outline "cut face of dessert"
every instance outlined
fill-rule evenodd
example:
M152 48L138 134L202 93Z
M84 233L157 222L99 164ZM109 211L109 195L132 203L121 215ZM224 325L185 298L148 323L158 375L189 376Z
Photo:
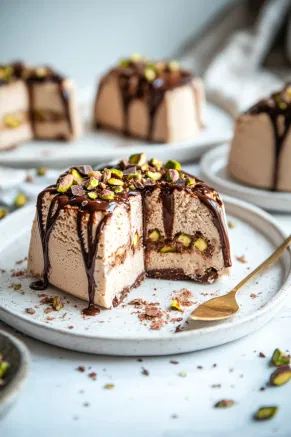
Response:
M129 161L122 161L116 168L94 171L89 165L75 167L60 176L56 184L47 188L38 195L36 216L33 223L29 253L29 268L33 275L43 278L30 286L34 289L46 289L48 282L90 303L85 314L94 314L96 304L108 308L119 304L132 287L138 285L145 275L152 277L174 279L186 279L202 282L212 282L222 275L228 274L231 263L230 250L223 203L218 194L203 182L183 172L178 161L168 161L165 166L155 158L148 162L143 154L130 156Z
M76 105L75 87L73 82L60 76L47 67L29 68L20 63L0 67L0 149L6 149L33 138L42 139L59 139L70 140L80 135L80 123Z
M101 80L96 99L93 116L95 125L99 127L113 129L128 135L143 138L149 141L162 142L177 142L195 139L203 127L204 88L201 79L195 77L189 72L181 69L179 63L175 61L167 62L156 62L148 61L135 53L130 59L121 61L119 65L110 70Z
M268 99L262 100L252 107L245 113L240 115L236 121L234 136L232 142L228 165L228 170L233 177L244 184L269 190L286 191L291 191L291 175L290 171L291 153L291 84L287 84L283 89L275 93Z

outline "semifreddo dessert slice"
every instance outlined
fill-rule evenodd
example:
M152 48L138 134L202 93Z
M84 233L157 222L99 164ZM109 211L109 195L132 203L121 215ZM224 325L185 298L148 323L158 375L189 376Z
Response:
M283 89L271 95L270 98L262 100L252 107L245 113L238 116L236 122L234 136L232 141L228 164L229 173L237 180L247 185L270 190L285 191L291 191L291 175L290 171L291 153L291 84L287 84Z
M95 171L89 165L73 167L60 176L56 184L49 187L39 194L37 202L37 211L32 230L28 262L31 274L43 278L31 284L32 289L45 289L49 283L90 302L84 313L90 315L99 311L95 304L109 308L119 304L132 287L138 285L145 275L158 278L187 279L202 282L212 282L221 276L229 273L231 257L223 203L217 192L198 179L182 171L179 162L169 161L164 165L156 159L147 160L144 154L131 155L128 161L122 161L114 168Z
M96 127L113 129L128 135L147 139L148 141L163 142L177 142L195 139L203 127L204 88L201 79L193 76L191 72L183 70L177 61L161 62L150 61L135 53L128 59L123 60L106 74L101 79L96 98L93 117Z
M76 99L76 88L73 81L58 74L48 67L32 68L20 63L5 65L0 65L0 150L8 149L31 139L71 140L78 137L81 132L81 128Z

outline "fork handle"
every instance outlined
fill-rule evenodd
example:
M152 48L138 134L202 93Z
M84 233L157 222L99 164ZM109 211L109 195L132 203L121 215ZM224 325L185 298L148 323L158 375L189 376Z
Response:
M290 236L286 238L282 244L262 263L248 275L238 284L235 286L231 292L232 294L236 294L249 280L253 278L259 273L263 271L269 267L276 261L278 260L291 243L291 234Z

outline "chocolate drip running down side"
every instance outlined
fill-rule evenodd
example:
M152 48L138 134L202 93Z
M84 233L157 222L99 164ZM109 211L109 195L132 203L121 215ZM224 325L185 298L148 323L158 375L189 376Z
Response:
M275 165L274 169L273 190L276 191L278 186L279 166L279 162L280 156L283 146L285 140L289 131L291 124L291 85L287 84L283 89L283 90L278 93L273 94L269 99L262 100L248 110L246 113L253 115L265 113L269 118L272 125L274 137L274 145L275 143L274 151ZM279 120L282 116L284 120L284 128L281 134L279 132ZM284 99L287 91L288 102L287 103ZM288 89L290 90L288 95Z
M30 286L33 290L42 290L46 289L49 283L49 272L50 268L49 251L49 241L51 233L58 218L61 210L68 206L78 208L77 219L77 230L88 281L88 295L89 303L88 308L84 309L83 313L87 315L94 315L100 312L99 308L94 305L95 293L95 285L94 274L96 258L100 236L108 219L112 214L118 203L126 203L126 199L116 199L112 202L102 201L94 201L88 200L85 196L73 197L58 193L55 187L49 187L39 194L37 201L37 211L38 225L42 244L44 264L43 280L33 282ZM44 225L43 212L43 201L46 193L54 195L49 208L46 222ZM86 242L85 244L82 228L82 224L85 214L89 214L89 218L87 226L87 237L88 251L86 251ZM93 228L96 212L102 212L104 216L99 223L93 236Z
M95 113L96 115L97 102L103 87L108 79L114 76L117 78L122 104L123 122L123 132L125 136L129 135L129 112L131 103L137 99L143 102L147 106L148 122L147 140L149 141L153 139L156 115L163 101L166 92L189 83L193 80L193 73L186 71L172 72L168 70L159 73L155 79L151 81L147 80L144 75L144 71L146 66L145 62L131 62L126 68L118 67L114 68L106 75L101 79L95 102ZM97 123L96 127L99 127Z

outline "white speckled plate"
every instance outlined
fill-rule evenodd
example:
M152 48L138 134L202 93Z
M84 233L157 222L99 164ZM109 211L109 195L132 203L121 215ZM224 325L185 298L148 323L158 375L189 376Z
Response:
M200 164L200 169L202 177L206 179L208 183L220 192L252 203L260 207L271 211L291 213L291 193L285 192L275 192L246 186L232 178L228 173L227 168L227 163L229 151L229 145L223 145L213 150L207 152L203 157Z
M0 255L0 267L7 271L2 273L0 283L0 319L25 333L38 339L58 346L84 352L117 355L161 355L179 353L197 350L223 344L244 336L260 328L271 319L282 306L284 297L287 293L288 277L290 282L291 257L289 249L280 262L243 289L239 294L240 312L230 321L208 324L195 322L185 323L189 314L198 304L214 295L224 294L271 253L282 241L284 236L275 220L262 210L243 202L230 198L225 198L228 219L234 222L237 226L229 231L233 255L233 268L231 276L211 285L197 284L190 282L146 279L140 287L132 291L124 304L112 310L102 310L99 316L84 318L80 315L85 303L52 287L47 291L50 296L59 295L65 299L65 306L61 311L44 314L44 306L39 304L40 296L29 288L30 278L11 277L11 269L25 269L26 262L15 264L27 255L31 224L34 213L34 207L28 207L15 213L0 223L1 246ZM170 317L184 317L182 322L169 321L160 331L149 330L149 326L140 322L133 306L125 304L134 298L141 298L149 302L158 301L164 310L169 308L172 292L185 286L192 291L195 303L183 313L171 311ZM21 283L21 289L17 291L10 287L12 283ZM174 332L178 323L185 327L184 332ZM35 314L29 314L24 310L29 307L35 307ZM239 262L236 257L245 256L246 263Z
M84 123L86 126L83 136L78 140L71 143L67 143L56 141L31 141L24 144L13 150L0 152L0 164L12 167L25 168L45 166L45 167L64 168L73 165L77 162L81 164L88 163L94 165L104 161L122 158L131 154L131 153L144 152L149 156L153 156L164 161L176 157L181 162L183 162L199 158L212 147L227 141L231 138L233 126L233 121L231 116L218 107L208 102L207 101L205 115L205 129L195 141L169 144L160 144L150 143L136 139L126 138L118 134L109 132L103 130L97 131L92 130L88 121ZM90 120L89 111L92 105L88 102L82 105L81 112L85 120Z

